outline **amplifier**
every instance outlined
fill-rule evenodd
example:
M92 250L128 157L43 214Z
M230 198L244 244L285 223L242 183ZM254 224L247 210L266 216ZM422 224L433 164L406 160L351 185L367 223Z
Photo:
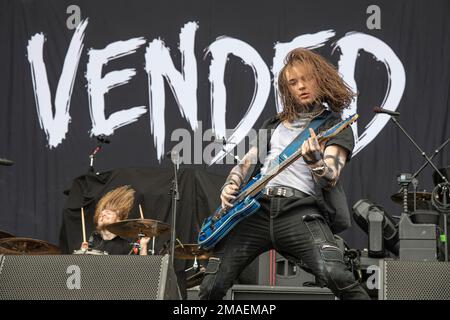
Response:
M0 300L147 300L180 299L176 276L170 263L170 255L136 256L110 255L101 256L91 255L44 255L40 256L22 255L0 255Z

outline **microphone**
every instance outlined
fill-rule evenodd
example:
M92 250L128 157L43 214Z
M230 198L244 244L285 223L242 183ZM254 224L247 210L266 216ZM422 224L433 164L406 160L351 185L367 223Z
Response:
M374 107L373 109L374 113L378 113L387 114L391 116L396 116L396 117L400 116L400 113L398 112L388 110L380 108L381 107Z
M171 150L165 154L168 159L170 159L176 166L178 171L180 164L180 155L178 151Z
M0 165L7 166L11 166L15 163L14 162L8 159L0 158Z
M166 152L165 156L170 159L172 159L172 156L176 157L178 154L178 152L176 151L171 150L171 151Z
M96 137L98 141L102 143L109 144L110 142L111 141L107 138L108 137L104 135L100 135Z

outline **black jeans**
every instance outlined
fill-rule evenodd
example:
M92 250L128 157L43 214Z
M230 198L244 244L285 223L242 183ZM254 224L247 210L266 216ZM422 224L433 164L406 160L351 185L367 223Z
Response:
M204 279L200 287L200 299L222 299L244 268L263 252L274 249L291 261L302 262L315 276L317 282L328 287L339 299L369 299L368 295L347 268L343 260L343 252L339 249L332 233L317 207L314 197L298 198L264 197L260 199L261 207L257 212L243 220L223 239L216 246L207 266Z

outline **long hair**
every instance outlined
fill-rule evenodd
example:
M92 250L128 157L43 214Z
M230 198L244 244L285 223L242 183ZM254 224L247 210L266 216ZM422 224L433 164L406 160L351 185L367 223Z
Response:
M343 80L334 66L318 54L306 49L301 48L297 48L288 53L284 61L285 65L281 70L278 77L278 89L284 108L278 116L281 120L285 120L292 121L297 117L298 113L307 111L306 106L299 105L290 93L286 76L287 69L296 64L301 64L307 66L311 73L312 79L315 79L319 92L315 102L326 102L333 111L341 113L344 108L348 107L355 95L355 94Z
M117 212L119 219L122 220L127 219L129 213L132 207L134 202L134 198L135 190L130 187L129 185L125 185L117 188L110 191L101 198L97 204L94 217L94 223L97 227L100 215L103 210L109 210Z

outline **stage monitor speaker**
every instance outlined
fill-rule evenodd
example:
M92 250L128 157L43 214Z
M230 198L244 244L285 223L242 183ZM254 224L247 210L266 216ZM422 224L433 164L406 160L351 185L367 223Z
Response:
M382 260L380 264L382 271L379 292L379 299L388 300L450 300L450 263L441 262L421 261Z
M308 287L276 286L249 285L233 285L228 291L223 300L336 300L334 295L328 288ZM198 293L199 295L199 287L195 287L187 289L187 300L199 300Z
M226 300L336 300L334 295L328 288L308 287L275 286L262 286L240 285L234 285L227 293Z
M137 256L107 255L103 256L89 255L48 255L44 256L18 255L0 255L0 300L147 300L180 299L176 276L170 263L170 255Z

